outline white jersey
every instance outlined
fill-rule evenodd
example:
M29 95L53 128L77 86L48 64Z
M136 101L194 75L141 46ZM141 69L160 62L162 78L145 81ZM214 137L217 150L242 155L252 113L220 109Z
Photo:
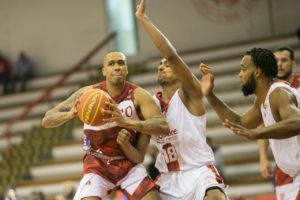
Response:
M152 140L159 150L155 166L162 173L170 171L181 171L212 164L214 161L213 151L206 142L206 115L196 116L190 113L181 100L177 90L173 96L167 104L160 99L159 94L155 95L154 98L157 104L161 107L170 128L170 133L166 136L152 136Z
M286 173L295 178L296 176L300 174L300 135L292 137L285 139L269 139L269 141L274 157L276 164ZM264 123L265 126L269 126L276 123L272 113L269 101L269 97L272 92L277 88L285 88L293 93L297 98L298 104L298 108L300 104L300 96L298 96L296 89L292 88L287 84L283 82L274 82L271 86L268 92L264 103L261 104L261 110Z

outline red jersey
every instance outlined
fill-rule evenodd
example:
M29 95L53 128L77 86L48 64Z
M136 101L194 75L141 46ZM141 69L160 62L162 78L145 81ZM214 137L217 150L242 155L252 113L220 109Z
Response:
M110 161L107 159L97 157L88 153L84 156L83 160L84 164L84 174L91 173L95 173L105 178L115 184L120 180L126 176L127 174L136 164L126 159L124 154L119 145L116 141L119 131L124 128L116 126L114 122L113 122L98 126L93 126L85 124L84 127L85 140L88 140L89 147L94 151L97 151L106 156L110 157L123 156L125 159ZM138 86L128 82L125 82L124 88L120 95L114 98L113 99L118 106L122 113L126 118L130 118L135 120L142 119L138 116L137 111L134 105L134 97L133 92ZM103 82L93 85L94 88L98 88L108 92L106 87L106 83L104 80ZM137 132L130 130L131 134L130 143L134 145L136 141L137 137Z

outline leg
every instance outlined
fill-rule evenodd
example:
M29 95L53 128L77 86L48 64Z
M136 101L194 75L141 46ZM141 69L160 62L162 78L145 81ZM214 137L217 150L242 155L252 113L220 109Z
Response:
M126 195L129 199L133 200L150 199L158 199L154 197L152 198L150 196L158 194L154 181L147 175L147 172L145 168L142 164L138 164L138 165L131 169L127 176L124 178L120 188L124 195Z
M207 191L206 192L204 199L205 200L226 200L226 197L222 190L218 188L213 188L215 189L210 189Z
M115 185L97 174L89 173L90 174L85 174L81 180L74 197L74 200L103 200L107 198L108 192L108 191L114 189Z

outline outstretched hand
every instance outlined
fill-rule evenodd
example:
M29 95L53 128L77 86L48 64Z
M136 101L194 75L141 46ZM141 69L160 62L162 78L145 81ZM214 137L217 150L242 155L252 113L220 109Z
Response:
M199 71L200 71L202 75L201 82L202 92L204 96L210 96L208 95L212 94L214 86L214 77L210 68L206 65L202 63L199 66Z
M250 129L248 129L239 124L232 122L227 119L225 119L225 121L223 123L224 126L232 130L236 135L241 137L247 140L253 140L257 139L256 136L255 128L254 130Z
M137 5L136 10L135 16L138 18L143 17L145 14L145 0L141 0L139 4Z

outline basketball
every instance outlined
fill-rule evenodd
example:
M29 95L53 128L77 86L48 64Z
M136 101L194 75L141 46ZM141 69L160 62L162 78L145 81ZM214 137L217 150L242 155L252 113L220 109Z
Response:
M98 89L89 89L81 94L76 105L78 116L83 123L90 125L100 125L104 124L103 119L104 113L103 115L103 110L106 109L108 110L110 108L104 103L107 102L112 101L111 96L110 98L109 94L102 90Z

